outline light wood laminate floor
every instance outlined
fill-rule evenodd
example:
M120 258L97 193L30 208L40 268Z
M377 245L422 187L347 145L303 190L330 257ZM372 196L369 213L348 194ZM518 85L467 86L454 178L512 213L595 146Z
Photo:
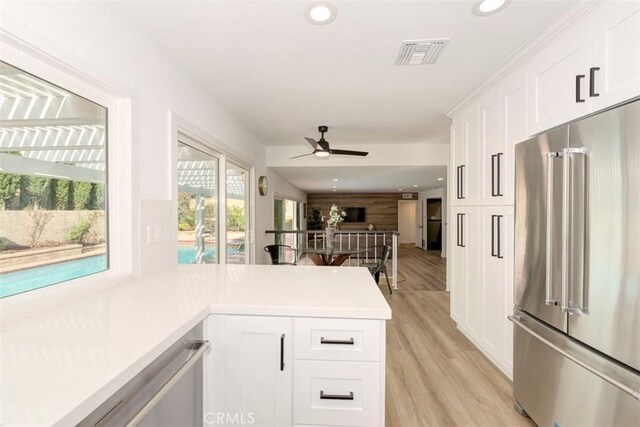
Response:
M449 295L445 290L446 271L445 260L438 254L421 250L411 245L401 245L398 256L399 276L404 279L399 285L399 290L390 296L386 287L380 287L393 310L393 319L387 323L386 427L438 426L534 426L530 420L517 414L512 406L512 384L456 327L455 322L449 317Z

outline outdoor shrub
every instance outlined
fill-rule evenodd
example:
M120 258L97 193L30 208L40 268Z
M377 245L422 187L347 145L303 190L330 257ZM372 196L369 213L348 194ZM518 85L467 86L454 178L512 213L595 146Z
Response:
M245 231L245 218L244 209L238 206L231 206L227 208L227 229L231 231Z
M44 229L46 225L53 217L53 213L49 211L40 210L34 206L32 211L29 214L33 222L32 227L30 234L30 247L35 247L38 243Z
M0 237L0 252L4 250L5 250L6 246L6 242L4 238Z
M65 240L70 243L81 244L86 244L90 233L91 227L91 222L88 220L81 220L73 226L67 230L67 232L65 235Z

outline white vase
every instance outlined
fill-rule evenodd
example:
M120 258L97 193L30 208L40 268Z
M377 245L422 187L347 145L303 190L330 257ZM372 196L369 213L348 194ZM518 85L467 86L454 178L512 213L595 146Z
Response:
M334 227L326 227L325 234L326 232L325 239L325 248L328 249L333 249L334 245L335 234L336 228Z

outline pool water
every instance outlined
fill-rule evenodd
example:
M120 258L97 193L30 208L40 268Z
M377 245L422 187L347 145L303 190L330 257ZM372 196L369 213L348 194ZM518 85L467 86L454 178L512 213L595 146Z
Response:
M192 264L196 263L196 249L191 247L184 247L182 248L178 248L178 264ZM205 249L204 256L204 261L209 263L215 261L215 251L212 249Z
M0 275L0 298L40 288L103 271L107 269L107 255L98 255L89 257L32 268L7 273Z
M97 273L107 269L107 256L103 254L69 261L62 262L0 274L0 298L9 296L70 280ZM196 252L195 248L178 248L178 264L192 264L196 262ZM215 249L206 249L204 255L205 262L215 262ZM229 249L227 253L231 256L239 251Z

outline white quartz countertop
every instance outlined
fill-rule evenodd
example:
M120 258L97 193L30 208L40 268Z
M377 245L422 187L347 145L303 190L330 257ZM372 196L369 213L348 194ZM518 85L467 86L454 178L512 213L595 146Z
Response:
M134 376L184 334L210 314L222 314L380 319L389 319L392 311L366 269L354 267L268 266L259 265L241 266L192 265L174 267L102 290L80 299L0 328L0 425L75 425Z

